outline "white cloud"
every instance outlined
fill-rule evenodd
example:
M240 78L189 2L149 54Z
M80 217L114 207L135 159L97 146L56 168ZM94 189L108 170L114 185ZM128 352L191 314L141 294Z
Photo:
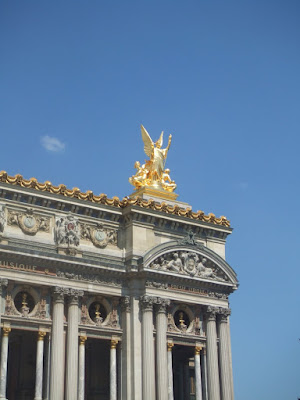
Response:
M58 139L47 135L41 138L41 143L43 147L47 150L51 152L60 152L64 151L65 147L65 144Z

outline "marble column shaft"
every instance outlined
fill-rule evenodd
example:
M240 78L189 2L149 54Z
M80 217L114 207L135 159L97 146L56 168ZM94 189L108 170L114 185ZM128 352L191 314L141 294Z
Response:
M173 372L172 353L173 343L169 343L167 344L168 352L167 350L168 364L168 400L174 400L173 380Z
M8 352L8 337L11 330L11 328L9 327L4 327L3 330L2 338L1 355L0 376L0 400L6 400L6 396L7 376L7 372Z
M220 366L221 390L222 396L222 400L233 400L233 395L232 390L230 369L231 369L230 357L230 353L228 331L228 326L227 319L230 314L230 309L220 309L219 322L219 344Z
M156 327L156 352L157 374L157 400L168 400L168 372L167 349L167 319L166 310L170 303L170 300L158 298L157 301Z
M117 340L111 340L110 359L110 400L117 400L117 365L116 348L118 343Z
M202 370L202 384L203 400L208 400L208 396L207 379L207 367L206 352L206 348L203 348L202 352L200 354Z
M78 384L78 400L84 400L85 398L85 345L87 338L86 336L82 335L81 337L80 335L79 350L79 363Z
M131 312L130 301L131 301L129 296L125 296L121 299L122 315L122 327L123 331L122 348L121 366L122 380L122 397L127 400L129 400L132 398L131 373L131 331L130 310Z
M78 317L79 313L78 304L78 300L79 296L83 296L83 291L73 290L75 289L70 289L69 297L68 310L67 352L66 375L66 400L73 400L77 398L78 380Z
M198 346L196 346L195 351L195 355L194 359L195 365L195 378L196 396L196 400L202 400L202 390L201 371L200 356L200 352L202 348Z
M1 323L2 308L3 298L3 288L7 286L8 284L8 280L6 279L2 279L1 277L0 282L0 325ZM0 339L1 337L1 328L0 330Z
M154 298L150 296L143 296L141 300L142 306L142 358L143 366L142 364L143 386L143 400L156 400L155 391L155 372L154 349L153 326L153 308Z
M208 392L209 400L220 400L220 385L219 376L218 353L217 343L216 320L216 313L218 312L218 308L209 306L207 312L207 362L208 384Z
M51 355L51 362L50 385L50 400L64 400L64 356L65 358L64 349L64 299L65 289L63 288L55 287L53 294L54 299L53 302L53 309L52 332Z
M42 400L43 380L43 368L44 346L44 338L46 334L47 333L43 331L39 331L38 334L37 343L36 364L36 371L35 392L35 396L34 400Z

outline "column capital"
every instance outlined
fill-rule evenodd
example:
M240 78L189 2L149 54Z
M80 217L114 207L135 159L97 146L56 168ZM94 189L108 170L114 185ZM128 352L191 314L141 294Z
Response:
M0 278L0 294L1 296L3 287L7 287L8 284L8 280L3 278Z
M157 313L166 313L167 308L170 304L170 300L168 299L158 297L155 299L155 303L157 306Z
M58 303L64 303L64 297L67 293L68 294L69 289L68 288L56 286L52 290L52 294L55 302Z
M68 297L69 305L77 305L80 297L83 297L84 293L84 291L83 290L79 290L71 288L70 290L69 288L67 295Z
M46 332L44 331L40 331L42 330L38 331L38 341L43 341L45 336L46 336Z
M167 342L167 350L168 352L172 352L172 347L173 349L174 345L172 342Z
M3 336L8 337L10 332L11 332L11 327L9 326L4 326L3 329Z
M195 346L195 355L200 355L200 353L203 347L201 346L197 346L199 345Z
M112 339L111 342L111 349L116 349L116 348L118 344L118 340L114 339Z
M87 341L87 336L85 335L80 335L79 340L80 345L85 345L86 339Z
M124 296L121 298L120 305L121 303L121 308L123 311L130 312L130 296Z
M216 316L219 311L219 308L214 306L207 306L206 312L207 314L208 321L216 321Z
M155 302L156 298L152 296L146 295L144 295L140 297L140 303L143 310L144 311L152 311L153 309L153 305Z
M220 322L227 322L228 320L228 316L232 315L231 314L231 310L228 308L220 308L218 313L219 315Z

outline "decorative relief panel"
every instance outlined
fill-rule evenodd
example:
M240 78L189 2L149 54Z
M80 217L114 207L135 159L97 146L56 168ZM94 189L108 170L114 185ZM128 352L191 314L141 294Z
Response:
M6 220L5 207L4 205L0 205L0 232L1 234L4 230L6 224Z
M117 230L113 229L104 228L102 224L98 224L97 226L93 226L86 224L81 224L81 238L83 239L90 240L95 246L100 248L104 248L109 244L117 245Z
M196 309L194 306L192 309L184 305L178 305L172 308L168 314L168 332L173 333L188 335L192 335L203 336L205 335L203 328L203 316L199 309Z
M35 215L32 209L29 209L25 212L8 211L8 225L15 225L19 226L22 231L27 234L34 235L40 230L47 232L49 232L50 228L50 219L42 216Z
M211 261L204 257L194 252L184 251L177 251L165 254L159 257L152 262L149 267L152 269L174 272L180 274L188 275L194 277L198 277L206 279L224 281L228 280L228 279L224 272Z
M83 325L96 326L104 328L112 328L117 329L119 328L118 307L119 302L118 299L114 299L111 301L109 301L100 296L94 297L96 298L88 299L84 298L82 303L81 312L81 324Z
M40 295L33 289L24 285L23 287L15 288L13 291L10 286L8 288L5 300L5 315L12 316L16 316L26 318L49 319L48 307L46 298L46 294L42 291Z
M57 271L57 276L60 277L69 279L95 283L108 285L116 287L121 287L122 285L122 280L120 279L111 278L107 277L107 278L102 276L99 274L93 274L75 273L66 271L58 270Z
M77 217L70 214L66 216L57 217L55 225L54 236L55 243L59 246L68 246L68 247L72 246L74 247L79 246L80 240L80 225Z

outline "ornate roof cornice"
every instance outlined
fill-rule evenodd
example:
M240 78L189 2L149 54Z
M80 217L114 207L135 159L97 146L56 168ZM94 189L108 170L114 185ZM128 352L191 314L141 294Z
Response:
M125 208L129 206L138 206L142 208L150 209L168 214L175 215L212 224L228 227L230 227L230 221L225 216L217 217L212 213L206 214L202 211L193 212L190 207L182 208L177 205L170 205L165 202L160 203L151 199L147 200L140 197L124 197L123 199L119 199L116 195L112 199L108 198L106 194L95 195L92 191L81 192L79 188L68 189L63 183L55 187L49 180L42 183L38 182L36 178L24 179L22 175L18 174L14 176L10 176L4 171L0 171L0 182L25 188L33 189L39 191L52 193L57 195L61 195L70 198L76 198L80 200L111 206L118 208Z

